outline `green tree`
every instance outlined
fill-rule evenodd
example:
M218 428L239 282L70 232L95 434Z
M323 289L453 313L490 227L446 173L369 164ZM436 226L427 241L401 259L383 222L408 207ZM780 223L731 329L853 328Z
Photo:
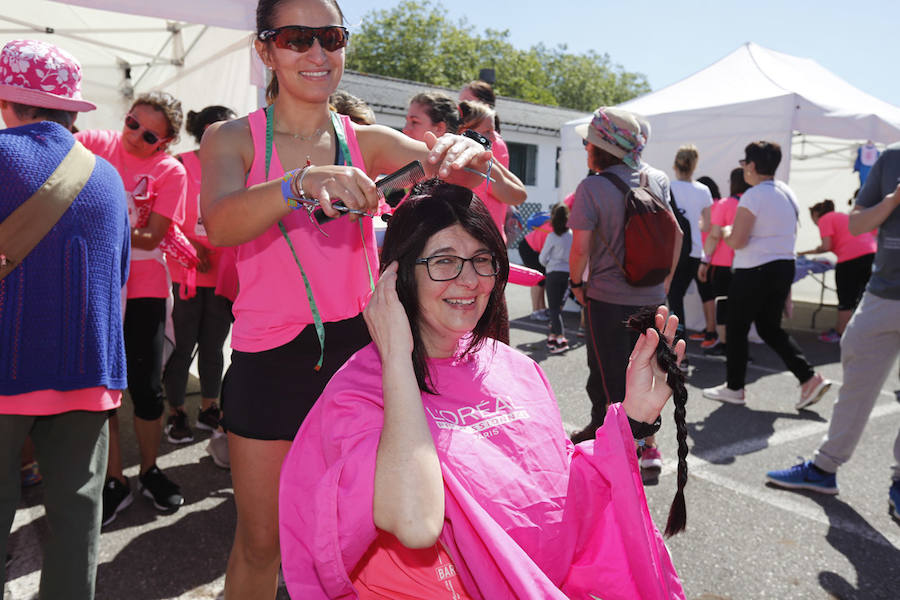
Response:
M465 20L451 21L442 5L431 0L420 2L403 0L395 8L370 12L360 30L353 32L347 58L347 67L353 70L449 87L458 87L476 78L480 68L494 68L496 76L495 91L500 95L541 103L589 111L600 105L616 104L650 90L644 75L626 71L619 65L613 64L609 56L592 51L582 54L570 54L564 44L551 49L539 44L527 50L516 49L510 42L508 30L487 29L480 34Z

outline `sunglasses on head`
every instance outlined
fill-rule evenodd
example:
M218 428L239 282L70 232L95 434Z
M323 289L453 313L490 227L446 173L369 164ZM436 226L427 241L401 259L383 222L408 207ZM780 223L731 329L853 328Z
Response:
M145 128L142 135L142 139L149 145L155 145L161 140L157 135ZM125 125L131 130L137 130L143 128L139 121L130 114L125 116Z
M343 26L310 27L293 25L263 31L258 34L257 38L261 41L272 41L277 48L288 49L300 53L308 51L317 39L325 51L333 52L346 46L349 36L349 31Z

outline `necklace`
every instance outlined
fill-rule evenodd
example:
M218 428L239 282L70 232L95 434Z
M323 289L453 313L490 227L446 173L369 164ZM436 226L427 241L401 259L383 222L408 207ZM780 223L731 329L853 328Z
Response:
M276 132L282 134L291 135L294 140L298 139L305 142L307 141L311 141L320 137L325 133L327 127L320 127L311 134L307 136L302 135L298 133L293 133L285 131L280 131Z

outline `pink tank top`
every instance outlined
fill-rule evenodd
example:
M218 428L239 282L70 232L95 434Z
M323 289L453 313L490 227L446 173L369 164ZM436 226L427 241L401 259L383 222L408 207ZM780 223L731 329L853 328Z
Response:
M239 291L233 307L235 318L232 335L232 348L244 352L259 352L280 346L295 338L304 327L314 322L300 270L277 224L273 225L256 239L234 247L239 284ZM309 280L313 296L323 322L333 322L354 317L362 311L371 293L371 284L378 275L378 258L372 219L364 218L353 224L346 218L336 219L321 226L327 237L311 221L305 210L296 210L282 220L301 264ZM266 181L266 118L264 108L248 115L255 155L245 183L248 187ZM352 165L366 170L350 119L340 114ZM276 149L273 143L268 177L269 181L280 178L284 172ZM349 157L343 156L345 165Z

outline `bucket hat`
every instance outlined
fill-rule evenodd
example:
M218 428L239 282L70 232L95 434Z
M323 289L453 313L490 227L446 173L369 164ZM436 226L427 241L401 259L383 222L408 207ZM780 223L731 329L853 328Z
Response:
M66 51L52 44L36 40L21 39L8 42L0 52L0 99L31 106L68 111L84 112L96 109L96 105L83 99L81 95L81 67L77 59Z
M627 164L633 168L637 168L643 146L643 137L640 130L640 126L633 114L625 110L613 107L600 107L594 113L590 122L581 124L575 127L575 132L588 142L623 160Z

